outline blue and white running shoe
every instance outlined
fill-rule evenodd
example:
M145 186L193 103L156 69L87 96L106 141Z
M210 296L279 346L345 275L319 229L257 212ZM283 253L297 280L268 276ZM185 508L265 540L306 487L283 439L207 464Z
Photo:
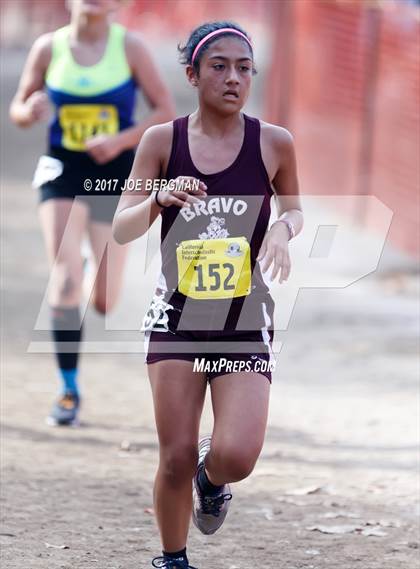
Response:
M66 392L59 400L55 402L47 419L47 424L51 426L79 426L79 419L78 415L80 406L80 398L77 394L70 392Z

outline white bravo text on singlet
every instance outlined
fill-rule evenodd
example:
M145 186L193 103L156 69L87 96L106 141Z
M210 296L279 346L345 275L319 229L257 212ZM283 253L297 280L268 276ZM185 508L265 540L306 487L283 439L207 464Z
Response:
M231 211L236 216L244 215L249 205L243 200L230 197L229 198L223 197L215 197L208 200L208 202L202 201L192 204L191 208L181 208L180 212L184 219L188 222L195 218L197 216L203 215L208 216L218 213L228 213Z

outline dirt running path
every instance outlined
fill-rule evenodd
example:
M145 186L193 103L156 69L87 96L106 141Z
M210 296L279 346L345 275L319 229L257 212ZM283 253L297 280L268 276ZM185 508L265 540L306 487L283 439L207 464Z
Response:
M282 338L285 344L278 361L272 392L270 420L265 449L251 478L234 486L235 497L226 524L216 536L207 538L192 530L189 546L191 563L201 569L261 569L268 566L284 569L413 569L418 566L418 486L416 481L417 449L418 304L412 278L406 276L386 282L375 274L344 290L305 290L300 293L289 331ZM47 270L36 215L36 197L27 186L37 150L34 144L40 130L23 139L10 130L3 134L3 163L11 170L2 182L4 247L3 253L2 486L2 566L6 569L146 569L160 548L151 509L151 487L158 459L150 392L141 355L84 355L82 364L83 424L82 429L50 429L43 422L57 388L52 357L26 353L45 286ZM340 526L334 530L354 533L328 534L307 528ZM211 415L207 406L203 423L203 434L211 428ZM99 327L99 319L91 316L87 326ZM123 440L130 450L120 450ZM377 536L362 535L372 530ZM2 95L7 99L11 86Z

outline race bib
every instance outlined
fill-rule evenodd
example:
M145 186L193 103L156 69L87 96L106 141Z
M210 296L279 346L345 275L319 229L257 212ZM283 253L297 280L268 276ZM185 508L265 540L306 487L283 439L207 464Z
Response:
M143 319L141 331L146 332L154 331L157 332L168 332L169 328L168 327L169 318L167 313L169 309L173 309L173 306L167 303L162 296L155 295L147 312Z
M85 144L87 139L100 134L113 135L119 131L119 121L118 112L115 106L111 105L90 104L82 105L64 105L60 108L59 115L59 121L63 132L62 137L62 146L69 150L80 151L84 151L86 147Z
M187 297L201 300L224 299L249 295L251 288L251 276L250 245L245 237L232 238L201 240L190 240L181 242L177 249L178 281L178 290Z

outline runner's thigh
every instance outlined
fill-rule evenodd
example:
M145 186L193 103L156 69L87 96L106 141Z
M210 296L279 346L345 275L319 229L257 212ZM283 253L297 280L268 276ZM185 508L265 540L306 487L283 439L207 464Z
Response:
M184 445L189 446L198 442L200 420L204 403L206 390L206 379L203 373L193 372L193 362L173 359L160 361L147 366L152 389L155 413L155 417L161 449L175 445Z
M212 448L224 450L238 448L247 449L251 457L259 455L264 441L268 415L270 384L266 377L257 373L234 373L216 377L211 382L211 392L214 420L214 427L212 441Z
M49 260L51 266L57 259L57 257L68 259L80 259L80 247L83 236L87 226L88 212L87 206L76 199L50 199L45 201L40 204L39 211L40 219Z

